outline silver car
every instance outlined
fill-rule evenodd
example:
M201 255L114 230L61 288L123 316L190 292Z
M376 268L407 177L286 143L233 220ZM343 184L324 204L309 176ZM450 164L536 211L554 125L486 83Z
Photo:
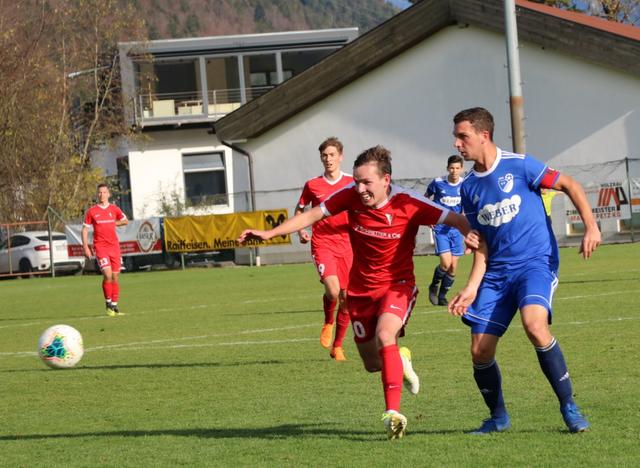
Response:
M26 275L35 272L49 271L51 259L50 253L49 231L29 231L14 234L0 244L0 274L19 273ZM60 232L51 232L55 273L62 272L78 273L83 270L85 261L84 257L69 257L66 235Z

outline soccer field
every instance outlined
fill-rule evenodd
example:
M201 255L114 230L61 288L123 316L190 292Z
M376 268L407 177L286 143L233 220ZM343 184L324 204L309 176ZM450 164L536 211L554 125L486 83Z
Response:
M422 391L416 398L404 391L402 409L409 422L405 439L388 442L380 418L384 408L380 376L364 372L349 333L346 343L347 363L333 362L318 341L322 318L321 287L311 264L255 268L201 269L123 274L121 278L121 308L128 316L107 318L102 306L99 276L0 281L0 466L346 466L637 466L640 412L637 405L640 380L640 244L602 246L588 262L580 259L575 248L561 250L560 284L555 296L553 332L562 346L572 376L576 398L593 427L587 434L568 434L562 421L555 397L541 372L534 352L517 320L503 339L498 354L513 428L505 433L479 437L466 434L488 416L470 371L468 328L441 308L427 305L427 285L438 257L415 257L416 272L422 292L402 343L412 349L414 367L422 379ZM83 334L86 354L74 369L59 371L47 369L34 353L39 335L45 328L58 323L70 324ZM471 256L463 258L454 291L461 287L469 271Z

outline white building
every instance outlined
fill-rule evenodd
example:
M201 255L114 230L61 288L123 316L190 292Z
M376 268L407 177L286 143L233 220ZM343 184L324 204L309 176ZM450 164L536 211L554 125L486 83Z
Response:
M499 0L423 0L325 59L313 70L307 71L213 124L219 138L234 143L252 156L257 209L294 207L298 190L305 180L321 173L316 147L326 136L337 135L344 143L348 169L356 155L372 145L381 144L393 152L394 180L431 178L444 174L447 156L455 152L452 146L452 117L460 110L478 105L491 110L496 120L495 140L501 147L511 151L508 76L506 68L503 1ZM639 156L640 128L640 29L520 0L517 7L528 153L560 169ZM577 243L580 226L565 224L563 195L554 200L554 228L561 244ZM304 248L295 245L261 250L264 263L303 259ZM619 241L629 239L623 222L613 220L600 222L606 241ZM419 239L418 252L432 250L426 231ZM592 181L607 176L605 166L593 166ZM640 225L640 215L636 214L636 231ZM624 164L616 170L624 172Z
M145 43L123 43L119 45L124 99L125 119L140 130L140 138L122 145L115 153L97 154L93 161L106 168L108 175L118 174L123 185L130 189L131 199L121 201L135 218L163 215L168 205L186 207L186 214L207 214L230 213L239 209L246 210L249 190L245 156L234 152L212 133L212 123L292 77L296 76L357 37L357 28L152 41Z

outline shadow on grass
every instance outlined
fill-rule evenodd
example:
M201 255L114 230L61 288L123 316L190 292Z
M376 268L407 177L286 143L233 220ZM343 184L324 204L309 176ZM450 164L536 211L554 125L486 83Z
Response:
M291 364L292 361L274 360L265 360L261 361L239 361L222 363L218 362L190 363L168 363L132 364L122 364L99 366L80 366L68 369L58 369L54 370L49 368L35 369L9 369L0 371L2 373L27 372L76 372L100 370L138 369L187 368L210 367L233 367L257 365L272 365Z
M231 316L261 316L265 315L286 314L308 314L313 313L322 314L320 307L312 309L304 310L289 310L267 311L246 312L238 313L225 313L220 315Z
M560 285L573 284L601 283L606 282L614 282L618 283L625 282L637 282L640 278L640 277L631 277L609 278L604 278L585 280L575 280L571 281L571 280L564 281L560 275Z
M9 441L98 437L147 437L162 436L193 437L207 439L229 439L233 438L260 439L276 439L303 438L307 437L336 439L336 438L369 443L374 442L389 443L383 431L371 431L344 429L337 429L334 424L324 423L326 424L291 424L259 428L230 428L222 429L204 428L182 429L136 430L104 431L77 433L20 434L0 436L0 441ZM461 433L457 430L419 431L411 432L408 437L413 434L428 435L443 435Z

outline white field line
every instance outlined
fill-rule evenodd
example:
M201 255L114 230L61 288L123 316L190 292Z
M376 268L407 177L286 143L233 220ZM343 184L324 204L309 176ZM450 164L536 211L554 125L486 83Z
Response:
M157 346L163 343L182 341L190 341L209 338L219 338L225 336L235 336L242 334L263 333L317 327L317 323L277 328L248 330L226 334L193 336L187 337L125 343L87 348L84 352L90 352L106 350L121 351L160 349L189 349L205 347L258 345L279 344L286 344L317 341L317 338L301 338L261 340L227 341L220 342L176 344ZM563 326L578 326L602 323L635 321L640 320L639 315L629 317L618 317L586 321L578 321L566 322L554 325L554 327ZM469 332L466 326L461 325L455 328L421 331L411 331L411 335L435 334ZM30 357L37 356L37 352L29 351L20 352L1 352L0 357ZM521 325L513 325L513 328L521 328Z
M133 313L136 315L143 315L153 313L159 313L172 312L187 311L211 308L220 308L225 306L225 303L218 303L216 304L201 304L184 307L164 308L149 310L137 310ZM50 324L53 320L40 320L42 321L14 324L0 325L0 329L11 328L26 327L45 324ZM242 304L264 303L273 302L282 302L282 298L273 298L271 299L261 299L242 301L238 303ZM76 321L113 319L104 314L95 316L81 317L72 319ZM295 299L305 299L316 298L319 296L317 295L296 296ZM291 298L286 299L290 300Z

